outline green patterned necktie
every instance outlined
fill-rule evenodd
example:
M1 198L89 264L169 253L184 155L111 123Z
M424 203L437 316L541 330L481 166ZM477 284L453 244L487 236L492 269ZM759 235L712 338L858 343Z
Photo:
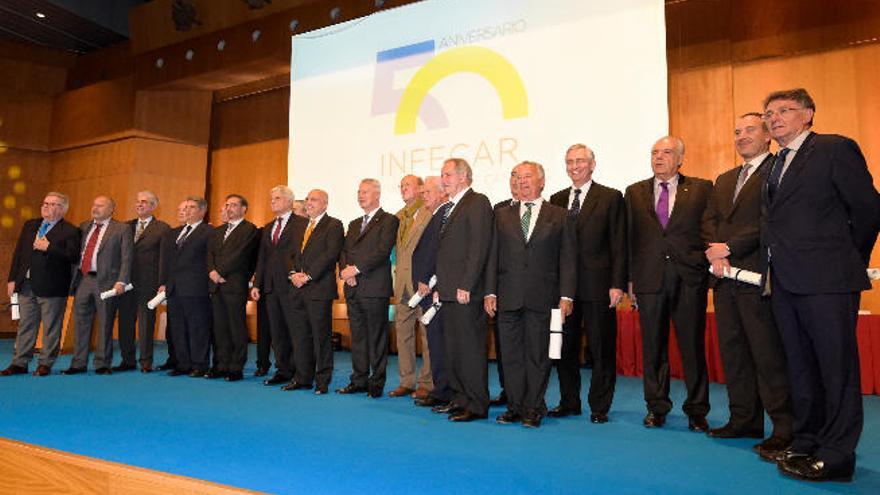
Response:
M525 203L526 211L521 218L521 226L523 234L524 239L528 240L528 235L531 218L531 214L534 203L530 202Z

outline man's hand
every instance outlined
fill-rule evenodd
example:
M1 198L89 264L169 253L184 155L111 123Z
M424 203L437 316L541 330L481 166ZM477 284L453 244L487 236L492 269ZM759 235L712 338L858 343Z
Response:
M431 292L431 290L428 285L425 284L421 282L419 282L417 291L419 295L423 297Z
M255 287L250 290L250 295L252 300L257 301L259 301L260 297L260 290Z
M209 274L209 278L216 284L222 284L226 282L226 279L221 276L216 270L212 270Z
M490 317L494 317L496 313L497 309L497 300L496 296L489 295L484 297L484 310Z
M298 273L291 274L290 278L292 283L298 288L300 288L307 284L309 280L308 276L303 272L296 272Z
M114 284L114 290L118 296L125 292L125 286L122 282L118 282Z
M623 290L616 288L610 288L609 291L609 299L610 303L609 308L613 308L617 306L622 300L624 296Z
M717 259L725 258L731 254L726 243L710 243L709 248L705 250L705 254L707 258L707 260L711 262Z
M161 292L165 292L166 290L166 286L164 285L160 285L157 290L157 294Z
M10 281L7 285L7 293L8 297L12 298L13 293L15 293L16 285L14 281Z
M352 265L347 265L340 273L340 278L346 280L350 278L355 278L358 273L358 269Z
M712 261L712 271L715 277L720 279L724 278L724 274L730 270L730 266L729 261L725 258L720 258Z
M48 249L50 242L44 237L40 237L35 240L32 247L36 250L44 252Z
M457 289L456 299L459 304L469 304L470 300L470 292L462 289Z
M355 277L345 278L345 284L351 286L351 287L355 287L357 285L357 281Z
M571 315L573 308L573 302L567 299L561 298L559 304L559 309L562 311L563 319Z

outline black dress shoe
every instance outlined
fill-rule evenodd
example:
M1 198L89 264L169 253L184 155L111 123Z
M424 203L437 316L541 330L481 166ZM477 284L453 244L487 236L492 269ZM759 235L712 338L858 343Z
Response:
M591 413L590 419L591 423L598 424L603 424L609 422L608 413L606 412L604 413Z
M713 429L709 429L706 434L710 437L723 439L744 438L763 438L763 432L752 432L738 429L734 427L729 423L721 427Z
M263 384L267 386L283 384L290 381L290 377L284 376L277 373L270 378L263 381Z
M42 376L47 376L51 373L51 369L48 366L44 365L39 365L37 369L33 372L33 376L44 377Z
M763 448L756 446L760 459L767 462L776 463L782 462L793 457L805 457L810 454L794 451L790 445L784 448L778 449Z
M430 395L423 398L414 400L414 405L421 407L433 407L446 404L449 402L447 401L441 400L434 397Z
M281 387L281 391L290 391L304 389L311 389L313 385L300 383L293 381Z
M768 452L767 457L763 460L768 460L775 459L779 453L789 448L791 444L791 440L776 436L772 436L755 445L751 448L760 455L765 452Z
M112 370L110 368L106 367L96 368L95 373L98 375L108 375L112 374Z
M152 366L147 364L143 364L140 369L141 373L151 373L153 370Z
M500 424L507 424L518 423L522 421L523 419L521 415L510 410L507 410L496 418L496 422Z
M442 404L432 407L432 412L440 414L454 414L462 411L462 409L452 402L447 402L449 403Z
M578 409L566 407L560 405L548 411L548 417L559 418L569 416L579 416L583 413L578 407Z
M156 369L162 371L168 371L176 369L178 363L170 361L166 361L165 363L157 367Z
M852 480L853 473L853 469L833 469L825 465L823 461L813 456L795 456L781 462L777 465L780 472L785 475L796 479L808 481L837 481L848 482Z
M86 368L77 368L71 367L61 372L64 375L72 375L84 373L87 371Z
M255 371L253 376L257 377L266 376L268 372L268 368L258 367Z
M448 420L454 422L470 422L476 420L482 419L486 419L488 415L480 415L467 410L448 415Z
M536 428L540 427L541 423L541 416L537 414L530 414L523 418L522 423L523 426L529 428Z
M229 382L233 382L242 380L243 378L243 373L240 371L233 371L227 373L224 379Z
M193 369L188 375L189 377L196 378L203 378L206 376L207 372L203 370L201 370Z
M688 417L688 426L689 430L696 432L704 433L709 430L709 426L705 416L692 415Z
M131 371L136 369L136 365L130 364L120 363L122 364L112 367L112 371L117 372Z
M505 405L508 403L506 393L503 388L500 394L494 398L490 399L489 406L494 407Z
M367 387L361 386L356 386L350 383L344 387L338 389L337 388L335 392L339 394L349 394L362 393L367 392Z
M382 397L384 391L383 388L370 388L368 391L368 396L371 398L378 398Z
M328 393L328 385L316 385L315 390L315 395L324 395Z
M658 428L662 427L665 423L665 415L652 412L648 412L643 421L643 425L648 428Z
M15 365L10 365L5 369L0 372L0 376L9 376L19 374L26 374L28 371L27 367L23 367Z
M214 369L209 369L203 376L207 379L212 379L225 378L229 373L225 371L221 371Z
M188 375L190 374L190 370L182 370L175 368L170 371L169 371L168 375L173 377L176 376Z

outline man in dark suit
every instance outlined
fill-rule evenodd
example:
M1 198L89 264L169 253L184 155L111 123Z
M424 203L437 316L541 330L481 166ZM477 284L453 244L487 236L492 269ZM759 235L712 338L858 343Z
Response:
M651 163L654 177L628 186L625 194L628 222L628 247L631 296L638 306L642 333L644 369L644 389L648 412L643 423L648 428L662 427L672 406L669 396L668 344L671 318L682 357L687 393L683 408L689 419L689 429L698 432L708 431L706 416L709 410L708 380L705 356L705 326L707 298L708 263L704 254L705 242L701 235L701 219L712 190L712 183L703 179L687 177L679 173L684 154L684 144L678 137L668 136L657 141L651 149Z
M305 201L309 222L299 250L296 250L291 260L290 279L295 288L291 295L289 306L294 318L301 323L295 327L293 342L295 368L299 376L282 389L287 390L306 388L315 380L315 395L325 395L332 379L333 366L332 329L332 303L338 296L336 268L344 239L343 225L339 220L326 214L329 198L325 191L316 189L309 192Z
M297 331L295 327L304 323L292 318L293 313L288 310L290 294L294 287L289 279L290 261L301 248L303 238L309 221L293 213L292 208L295 199L293 191L288 186L278 185L270 190L270 207L276 218L264 226L261 240L251 296L256 302L265 297L266 313L269 318L269 326L275 358L276 373L264 381L265 385L281 385L294 379L294 363L291 344Z
M623 297L627 286L626 231L625 205L620 191L593 182L592 175L596 165L594 151L582 144L575 144L568 148L565 157L566 170L573 184L551 196L550 202L567 210L577 238L577 276L578 286L575 305L570 318L565 320L561 360L556 361L561 397L559 405L550 411L548 416L557 417L581 414L580 390L581 386L580 361L583 321L587 328L588 351L591 355L592 369L588 399L591 411L591 423L607 423L616 383L616 351L617 345L616 308Z
M249 338L246 321L246 306L248 294L248 283L252 277L253 261L258 246L257 230L256 226L244 218L248 207L247 199L237 194L229 194L225 200L226 223L217 228L208 246L207 257L207 267L210 286L216 368L209 371L205 376L210 379L222 377L229 381L237 381L243 378L242 370L247 359L247 347Z
M772 436L754 447L759 452L784 450L792 441L792 416L784 352L774 320L769 298L762 297L760 287L723 278L731 266L755 272L760 271L759 231L761 206L761 187L775 158L769 151L770 135L760 113L748 113L737 119L734 134L736 148L744 163L718 176L703 218L704 237L711 241L705 253L714 272L713 288L719 345L727 384L730 416L726 425L708 431L709 436L719 438L764 437L764 410L769 416L773 426Z
M366 215L350 222L339 261L340 277L344 282L344 289L351 331L352 347L352 372L349 384L335 392L343 394L348 394L366 391L371 398L381 397L385 385L388 345L388 317L389 299L393 293L390 258L396 239L399 223L397 217L382 210L379 205L381 193L379 181L372 179L362 179L358 191L358 203Z
M417 309L416 317L420 320L433 303L432 291L429 287L431 278L436 274L436 260L440 234L445 220L443 204L447 204L448 198L443 190L439 177L426 177L421 195L424 203L423 214L430 215L430 219L417 243L412 255L412 285L423 298ZM432 357L430 365L432 374L433 388L426 398L418 398L413 402L419 407L434 407L448 404L453 396L449 384L449 368L441 316L435 315L426 329L429 352Z
M453 157L444 163L441 174L441 182L451 204L444 214L447 218L441 233L436 263L437 279L436 289L443 304L441 312L445 337L453 399L448 405L435 407L434 412L449 414L450 421L463 422L486 418L489 404L486 343L487 321L483 310L484 284L484 271L491 243L493 214L491 204L486 196L470 189L473 179L471 167L465 160Z
M491 317L498 313L497 323L502 344L508 409L496 419L498 423L505 424L522 421L523 426L537 428L547 411L544 399L550 370L549 349L551 309L559 307L563 317L570 316L577 283L576 276L575 234L564 209L545 202L540 195L544 187L544 170L540 164L526 161L514 168L519 185L519 206L500 209L495 216L493 239L487 266L485 310Z
M112 367L113 371L133 370L136 366L136 349L140 350L140 370L145 373L152 371L154 337L156 312L147 307L147 302L155 296L159 285L159 270L161 255L162 239L171 228L168 224L155 218L153 214L159 203L158 197L152 191L142 191L137 194L135 208L138 217L127 222L133 236L133 248L131 278L134 289L119 297L119 344L122 361L118 366ZM137 346L135 345L136 323L139 328L137 334Z
M172 321L167 311L167 293L166 295L166 323L164 335L166 346L167 357L164 363L155 368L162 371L169 371L177 369L177 353L174 344ZM173 256L176 251L176 239L180 231L176 235L173 229L169 228L161 240L160 250L159 280L161 280L161 274L166 261L164 256ZM176 207L176 215L177 225L182 228L186 226L187 222L187 207L188 201L184 200ZM159 292L159 288L157 288L157 293Z
M216 229L203 221L208 205L203 198L192 196L184 200L185 224L170 231L165 238L167 256L163 260L160 272L160 291L165 291L168 299L168 311L178 366L168 374L175 377L186 373L191 377L204 377L210 366L211 324L211 307L208 289L209 281L207 270L207 246Z
M794 418L792 445L785 455L780 455L778 467L786 475L807 480L850 480L855 468L855 450L863 424L863 416L858 351L855 331L861 291L870 288L866 268L880 228L880 198L859 146L852 140L843 136L817 134L810 131L816 106L805 89L796 89L771 93L764 103L764 119L780 149L763 188L761 236L761 250L766 257L773 310L786 354Z
M12 363L0 372L0 376L28 373L28 365L33 356L40 325L43 324L43 339L37 367L33 376L48 376L60 350L60 339L73 268L78 260L80 240L79 230L62 218L68 209L68 197L62 193L49 192L41 204L41 217L27 221L23 226L14 251L7 284L8 297L18 294L20 317Z
M94 200L91 212L93 219L80 224L82 242L79 269L74 276L73 287L75 295L73 306L75 322L75 348L70 367L61 373L68 375L82 373L87 369L95 313L100 321L94 359L95 373L103 375L111 374L113 329L118 305L118 296L122 295L130 281L133 237L127 225L111 218L115 208L115 202L107 196L98 196ZM114 295L105 299L100 296L102 292L113 290Z

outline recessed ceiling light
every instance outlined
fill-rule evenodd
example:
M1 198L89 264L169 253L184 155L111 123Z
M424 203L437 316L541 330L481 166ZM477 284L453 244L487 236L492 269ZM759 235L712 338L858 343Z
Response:
M38 18L43 19L47 17L46 14L45 14L41 12L36 12L35 15Z

